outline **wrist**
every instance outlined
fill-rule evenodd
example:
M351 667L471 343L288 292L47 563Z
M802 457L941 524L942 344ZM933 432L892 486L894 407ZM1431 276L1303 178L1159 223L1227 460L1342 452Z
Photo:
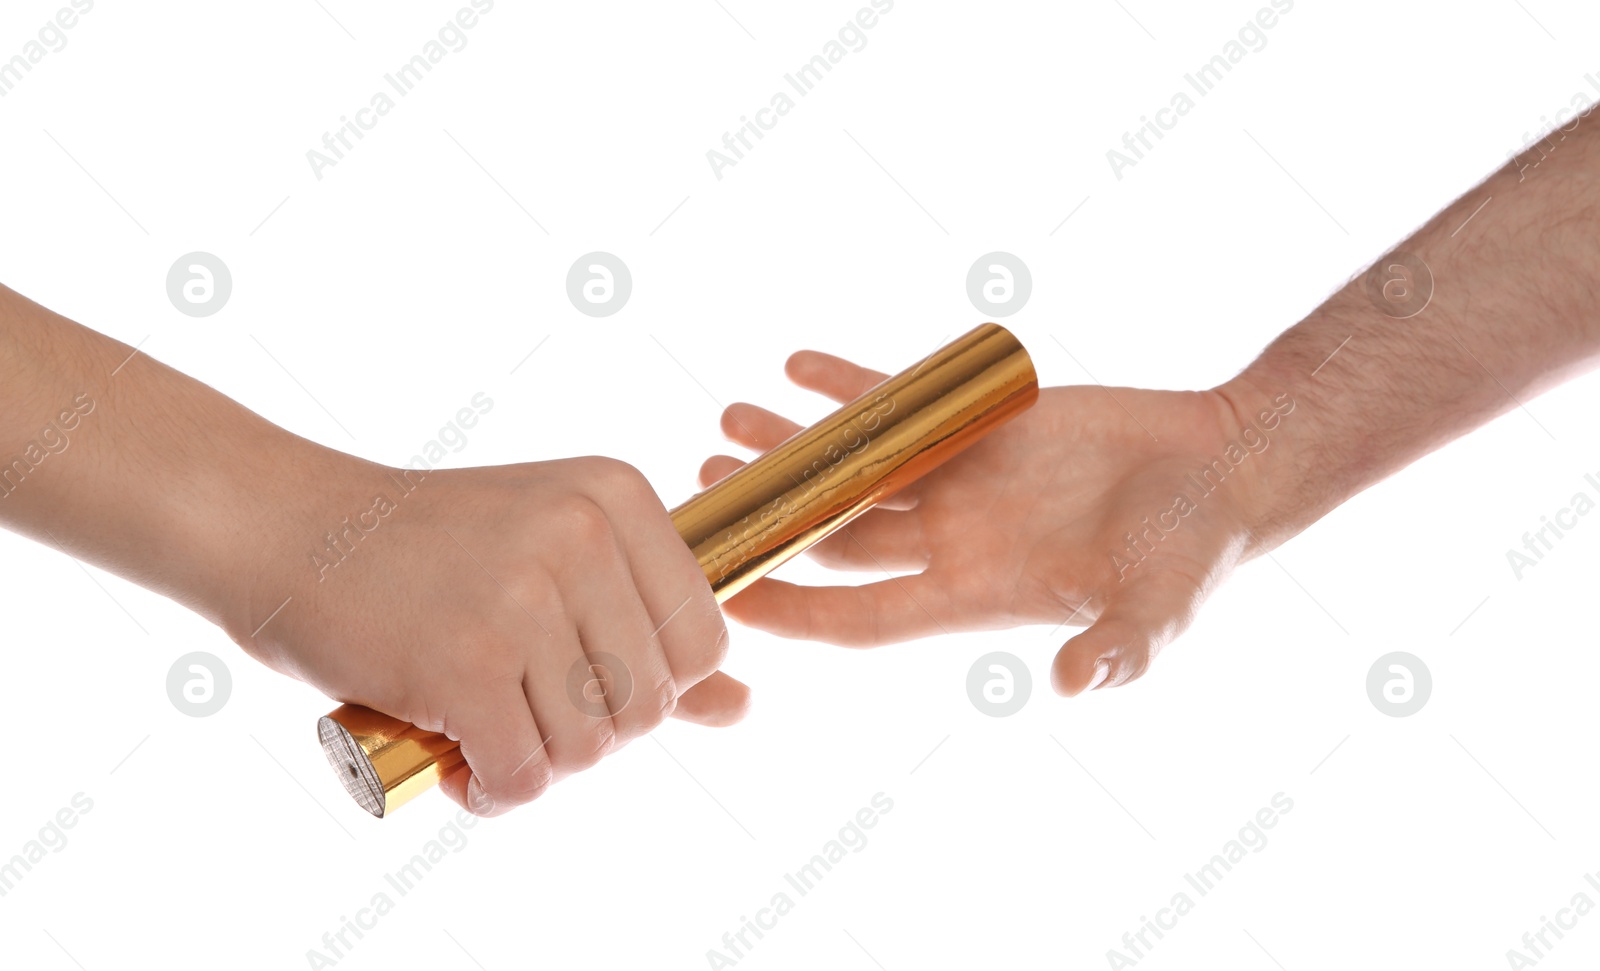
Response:
M1252 368L1211 390L1224 402L1234 421L1235 441L1244 448L1248 461L1235 462L1237 515L1245 533L1245 560L1269 552L1314 521L1308 499L1315 485L1311 480L1312 464L1308 459L1307 410L1289 383ZM1240 457L1235 447L1229 457Z
M254 427L236 430L213 439L214 448L196 462L186 509L169 509L168 516L185 523L184 545L193 553L186 571L190 579L188 605L224 629L240 645L246 645L262 623L300 588L294 568L304 558L312 540L326 530L329 511L339 507L332 498L362 467L380 468L361 459L317 444L257 418Z

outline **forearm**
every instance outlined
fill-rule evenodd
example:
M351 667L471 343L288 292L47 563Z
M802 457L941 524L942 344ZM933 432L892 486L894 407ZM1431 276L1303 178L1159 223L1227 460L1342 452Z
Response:
M0 285L0 524L164 593L228 628L244 622L224 614L249 607L233 602L248 573L273 546L266 524L277 526L296 513L294 481L307 482L323 463L344 457L284 431L225 396L122 343L77 325Z
M1258 403L1287 390L1297 408L1275 433L1272 459L1257 465L1255 553L1276 546L1357 493L1425 454L1594 365L1600 354L1600 315L1595 302L1600 286L1600 113L1568 133L1557 132L1440 213L1402 245L1277 339L1242 374L1218 388L1246 422ZM1402 291L1418 281L1393 268L1404 252L1420 257L1433 274L1431 298L1419 313ZM1385 298L1383 282L1399 279Z
M0 462L0 523L170 596L220 625L252 656L343 701L359 703L459 741L469 772L453 772L441 782L458 802L478 813L499 812L535 797L554 780L586 767L671 714L707 724L731 724L749 704L747 688L716 670L727 650L726 628L702 571L643 475L622 463L598 457L460 470L394 470L299 439L193 379L0 287ZM612 676L580 706L569 692L573 672L598 678L595 659L613 659L627 694L611 702Z

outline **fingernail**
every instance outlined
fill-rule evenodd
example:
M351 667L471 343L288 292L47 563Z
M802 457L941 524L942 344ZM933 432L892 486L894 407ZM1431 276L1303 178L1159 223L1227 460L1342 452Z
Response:
M494 806L494 800L483 789L475 774L469 781L467 789L467 804L470 811L479 816L487 816L492 813Z
M1108 676L1109 672L1109 666L1103 659L1096 662L1091 679L1084 691L1094 690L1104 682Z

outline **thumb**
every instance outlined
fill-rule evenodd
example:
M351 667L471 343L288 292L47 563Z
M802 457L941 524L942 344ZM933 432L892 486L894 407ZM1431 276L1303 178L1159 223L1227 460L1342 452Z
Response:
M1057 655L1052 666L1052 685L1057 693L1069 697L1097 687L1119 685L1140 677L1161 648L1189 626L1204 594L1199 585L1181 574L1169 571L1149 574L1125 585L1090 627L1067 641Z

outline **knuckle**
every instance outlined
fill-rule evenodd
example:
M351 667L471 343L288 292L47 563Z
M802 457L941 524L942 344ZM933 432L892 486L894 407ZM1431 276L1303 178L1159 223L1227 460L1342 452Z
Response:
M448 708L430 700L428 696L419 693L414 700L408 694L395 708L393 713L398 717L425 731L446 735L453 740L459 740L458 734L451 734L451 720L447 715ZM421 687L416 681L412 681L413 685Z
M1141 648L1130 652L1124 659L1121 683L1126 683L1136 680L1144 675L1150 666L1151 656L1147 650Z
M446 720L442 717L433 715L425 711L423 714L406 719L419 729L436 734L447 734Z
M669 677L662 683L656 686L648 696L648 700L640 699L645 703L640 705L641 712L648 713L646 718L642 719L646 730L656 727L672 714L677 706L678 692L674 681Z
M482 791L487 799L483 800L491 807L504 807L520 805L531 799L531 794L524 791L522 787L516 786L494 776L481 776Z
M593 500L583 495L572 494L550 503L545 510L547 521L563 537L577 545L586 546L610 541L612 536L611 523L603 508Z
M639 690L611 717L620 743L618 747L627 741L648 733L663 722L675 709L677 701L677 691L669 676L665 682L647 690Z
M564 748L562 755L563 762L571 771L582 771L594 766L615 749L618 741L615 727L609 718L594 719L594 724Z
M673 621L684 625L680 631L664 630L662 645L674 672L696 682L720 667L728 654L730 637L727 625L714 600L709 600L709 608L696 611L693 616Z
M729 631L725 623L719 618L716 625L716 635L708 654L708 661L710 668L714 670L721 667L728 655L730 638Z
M548 758L540 756L529 760L527 764L513 772L507 784L512 795L520 802L530 801L543 793L553 781L553 768Z
M609 494L632 496L650 488L642 472L628 463L611 457L595 456L584 460L584 473L599 488Z
M537 797L550 784L549 772L529 772L525 770L506 771L508 767L498 767L495 771L472 771L478 787L476 793L469 788L468 795L469 804L477 802L483 810L502 809L523 804Z
M531 558L524 562L520 562L511 568L496 572L492 577L482 577L475 591L479 598L471 604L478 615L461 623L468 624L475 623L481 627L483 639L497 638L502 641L515 640L506 634L506 628L494 620L504 611L513 611L526 622L527 615L548 620L550 615L558 615L564 610L557 573L550 565Z

